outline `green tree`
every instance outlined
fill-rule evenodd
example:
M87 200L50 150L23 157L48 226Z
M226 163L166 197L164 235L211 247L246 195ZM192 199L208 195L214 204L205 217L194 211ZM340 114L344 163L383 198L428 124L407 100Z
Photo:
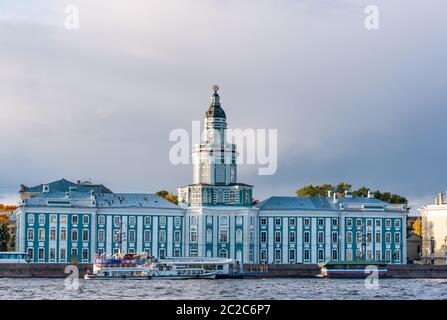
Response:
M368 195L368 193L370 189L366 187L360 187L362 188L357 189L359 190L353 191L353 196L358 197L367 197Z
M301 197L312 197L323 196L327 196L329 190L333 192L334 188L331 184L315 185L309 184L301 188L296 191L296 194Z
M1 222L0 223L0 251L7 251L8 233L7 226L5 223Z
M178 205L178 196L171 193L165 190L161 190L157 192L156 191L156 195L163 198L168 201L174 204Z

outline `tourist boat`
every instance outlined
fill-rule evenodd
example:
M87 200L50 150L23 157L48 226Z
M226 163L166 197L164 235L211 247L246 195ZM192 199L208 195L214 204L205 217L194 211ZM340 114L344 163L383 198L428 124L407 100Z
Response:
M92 279L101 280L126 279L133 280L150 280L152 277L151 273L152 269L151 266L152 261L148 257L146 253L142 253L140 254L116 254L110 259L104 256L98 256L94 257L93 272L88 272L83 278L87 280L94 280Z
M378 261L366 261L362 260L360 261L331 261L324 264L320 266L320 273L317 277L328 278L345 278L350 279L359 278L364 279L374 274L381 278L385 278L388 277L388 271L386 262Z
M202 269L211 274L215 273L215 278L241 278L244 276L243 265L239 262L232 259L224 258L215 258L205 257L201 258L197 257L184 257L180 258L176 257L168 257L163 259L159 259L161 264L168 265L178 270L183 269Z
M171 280L182 279L216 279L216 271L208 271L203 268L190 268L179 266L174 264L157 262L151 265L151 274L154 279L167 279Z

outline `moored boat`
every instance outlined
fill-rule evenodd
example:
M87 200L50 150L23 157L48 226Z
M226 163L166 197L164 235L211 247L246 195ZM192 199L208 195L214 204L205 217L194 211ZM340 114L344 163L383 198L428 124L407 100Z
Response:
M376 275L381 278L385 278L388 277L388 271L386 262L378 261L332 261L320 266L320 273L319 277L326 278L343 278L350 279L359 278L363 279L368 277L372 275Z

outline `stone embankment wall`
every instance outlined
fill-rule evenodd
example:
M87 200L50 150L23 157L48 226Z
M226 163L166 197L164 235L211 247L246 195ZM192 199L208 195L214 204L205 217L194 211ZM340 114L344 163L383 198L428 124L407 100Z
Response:
M411 265L388 265L387 267L388 271L388 275L394 278L447 278L447 265L415 265L417 264Z
M5 264L1 263L0 266L0 277L19 278L65 278L72 272L65 273L65 268L70 264L50 263L19 263ZM88 270L92 270L92 264L77 264L79 272L79 276L82 277Z
M279 277L290 278L309 278L316 277L320 273L320 269L318 265L314 264L259 264L244 264L244 271L247 276L259 277L266 278L275 278Z

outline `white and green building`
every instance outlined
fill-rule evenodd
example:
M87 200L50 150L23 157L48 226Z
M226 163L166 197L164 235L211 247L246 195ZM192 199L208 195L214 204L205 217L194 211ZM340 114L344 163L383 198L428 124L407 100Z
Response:
M338 198L334 195L312 198L288 197L271 197L252 206L253 186L237 182L236 145L227 143L226 135L227 123L216 88L205 116L206 140L193 148L193 184L178 188L179 206L175 205L153 194L126 194L114 193L103 185L95 185L89 182L71 182L64 179L30 188L21 186L21 203L16 211L17 225L16 245L18 251L30 253L34 262L68 262L75 256L79 262L91 262L94 255L102 253L131 252L148 252L151 256L162 257L170 256L227 257L246 263L318 263L328 261L385 261L398 264L406 263L406 206L389 204L369 196L357 198L348 193L343 197Z

